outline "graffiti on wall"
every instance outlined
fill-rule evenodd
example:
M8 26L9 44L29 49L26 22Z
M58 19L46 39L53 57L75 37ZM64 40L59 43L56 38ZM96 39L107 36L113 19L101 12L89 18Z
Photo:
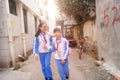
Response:
M107 27L110 25L111 22L113 26L118 22L120 22L120 16L117 14L120 14L120 10L115 6L111 8L109 8L109 7L104 10L104 18L103 16L104 22L104 26ZM114 14L113 19L109 19L112 17L109 15L109 11ZM102 24L101 26L103 26ZM110 20L111 20L111 21L110 22Z

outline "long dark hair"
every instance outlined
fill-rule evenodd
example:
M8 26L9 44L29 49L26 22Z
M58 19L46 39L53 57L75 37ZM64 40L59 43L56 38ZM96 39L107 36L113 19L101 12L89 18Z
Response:
M43 24L46 24L42 22L42 24L41 22L38 26L38 30L35 35L35 37L38 37L41 32L40 28L41 28Z

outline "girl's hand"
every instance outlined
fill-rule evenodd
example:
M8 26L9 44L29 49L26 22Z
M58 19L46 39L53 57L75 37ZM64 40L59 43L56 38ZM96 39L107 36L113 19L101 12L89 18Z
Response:
M65 59L62 59L62 64L65 64Z
M37 62L39 60L39 56L36 54L35 53L34 57Z

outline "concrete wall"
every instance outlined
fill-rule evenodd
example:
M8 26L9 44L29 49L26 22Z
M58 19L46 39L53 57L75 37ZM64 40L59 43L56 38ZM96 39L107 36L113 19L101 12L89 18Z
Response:
M10 64L10 59L9 48L8 41L8 37L0 37L0 67L4 67L7 66L7 68Z
M78 34L79 28L78 26L74 26L73 31L74 31L73 36L74 34L74 39L76 40L77 44L78 47L79 45L79 38Z
M74 26L73 29L74 33L74 37L77 42L77 43L79 47L79 40L83 37L87 36L88 37L88 41L90 44L94 44L92 43L97 42L97 28L95 22L95 20L91 21L93 20L89 20L85 22L80 24L81 25Z
M97 27L95 23L95 20L91 21L93 20L88 20L90 21L86 21L84 24L83 28L83 32L84 36L88 36L90 42L93 41L91 42L97 41Z
M18 55L23 53L22 39L21 36L22 30L21 26L22 28L21 24L22 23L21 20L20 16L21 18L20 9L18 5L16 6L17 10L17 15L9 14L9 22L11 25L12 32L13 42L14 47L15 57L15 59Z
M39 11L40 8L38 2L37 4L38 0L20 0L23 4L27 6L29 10L33 11L36 15L40 16L40 9Z
M2 0L0 0L0 13L1 11L0 20L0 36L6 36L8 33L7 29L9 28L5 27L3 26L7 26L7 22L6 19L8 18L7 14L6 5L5 7L6 3L6 2Z
M13 16L15 15L10 14L10 21L12 21L13 27L12 27L13 41L14 46L15 56L16 57L19 55L17 54L23 53L22 44L21 34L22 32L21 27L20 23L21 25L20 18L17 16Z
M19 54L23 54L24 50L23 47L24 43L23 45L23 41L22 37L24 36L25 40L26 51L28 51L32 49L32 45L35 32L35 22L34 17L36 17L36 14L31 11L32 10L26 7L28 5L25 5L21 3L18 2L17 9L17 16L10 14L10 20L12 21L13 25L12 29L13 37L14 44L15 58L18 57ZM24 6L25 7L27 11L27 17L28 29L28 33L26 34L25 35L24 30L22 32L22 26L23 28L24 29L24 25L21 24L24 24L24 20L20 20L24 18L20 18L23 17L23 14L21 14L21 9L22 11ZM35 6L31 4L30 6ZM30 0L29 3L31 3ZM22 6L18 6L21 5L22 4ZM20 8L21 7L23 8Z
M98 30L98 43L99 59L104 58L105 62L106 63L113 67L117 67L115 68L120 70L120 0L96 0L96 9L97 21L96 19Z
M95 20L89 20L85 22L83 26L83 32L85 38L85 36L89 37L84 39L86 39L86 42L84 46L85 46L85 47L84 51L88 54L97 59L98 57L98 46L97 41L98 43L97 39L98 41L97 36L97 32L98 30L96 25Z
M22 54L32 49L32 46L35 33L35 21L34 17L38 18L37 19L37 26L39 23L39 18L40 20L39 16L41 15L37 15L41 12L37 12L40 10L38 9L40 8L36 7L35 2L31 0L31 1L26 2L27 0L22 1L22 0L20 1L22 2L17 1L16 3L17 15L14 15L9 12L9 4L8 0L0 0L0 13L1 11L0 20L0 67L9 67L10 65L10 61L12 61L12 60L17 58L19 54ZM23 8L23 7L27 9L27 17L28 29L28 33L26 34L25 35L24 28L23 11L22 12ZM35 8L34 6L35 4Z
M28 34L24 35L26 36L26 45L27 49L26 47L27 51L33 48L32 47L32 46L35 33L35 23L33 14L32 14L28 12L27 15L28 13Z
M8 14L8 12L6 8L7 8L6 3L8 1L4 0L0 0L0 13L1 11L0 18L0 65L1 67L8 66L9 66L10 62L9 63L10 59L9 48L8 42L9 43L8 37L9 39L8 34L8 29L7 25L8 27L8 22L7 18L9 17Z

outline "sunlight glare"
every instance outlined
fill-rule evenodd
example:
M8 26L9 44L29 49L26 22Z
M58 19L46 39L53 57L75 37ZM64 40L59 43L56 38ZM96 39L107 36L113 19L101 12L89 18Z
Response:
M48 3L47 10L49 18L52 19L54 18L55 20L56 10L57 12L56 7L56 6L54 2L54 0L48 0Z

